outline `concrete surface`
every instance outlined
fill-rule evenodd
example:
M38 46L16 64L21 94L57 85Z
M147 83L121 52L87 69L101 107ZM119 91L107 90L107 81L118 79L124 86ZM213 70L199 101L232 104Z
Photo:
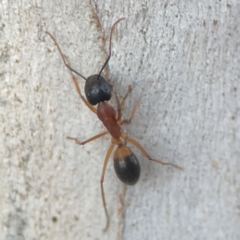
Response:
M0 90L0 137L0 210L0 239L52 239L111 239L152 239L240 239L240 39L240 1L159 1L155 0L131 1L122 0L78 1L10 1L2 0L0 6ZM141 162L142 174L138 185L127 187L126 194L123 198L125 213L120 211L123 187L114 172L111 160L108 166L105 181L106 198L111 221L109 230L104 234L105 217L100 194L100 178L105 155L111 139L107 136L81 147L65 138L71 136L84 140L102 131L103 127L94 114L90 112L77 95L76 90L55 46L45 31L51 32L56 38L64 53L68 56L72 66L86 77L99 71L107 55L108 39L110 27L120 17L128 18L118 25L113 37L113 55L109 65L109 78L119 96L123 97L129 84L134 88L127 101L123 116L128 117L134 104L140 95L141 104L131 125L125 128L129 136L138 140L152 156L184 167L183 171L149 162L136 148L132 148ZM82 90L84 86L84 80L78 78Z

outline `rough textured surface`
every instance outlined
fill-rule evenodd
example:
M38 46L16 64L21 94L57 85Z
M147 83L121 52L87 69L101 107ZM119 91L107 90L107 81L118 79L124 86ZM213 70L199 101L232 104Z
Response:
M240 10L239 1L203 1L199 2L146 0L142 1L65 1L3 1L0 6L0 120L0 163L1 171L0 206L1 218L0 239L122 239L199 239L240 239L240 149ZM120 97L124 95L129 84L135 87L127 101L124 115L128 117L135 102L141 94L141 104L134 120L126 129L129 136L137 139L154 157L183 166L184 171L151 163L133 148L141 163L142 177L136 186L127 188L125 203L125 217L119 217L118 210L122 186L116 177L110 160L105 180L105 189L111 223L108 233L101 233L106 221L101 201L99 181L105 153L109 145L109 136L83 146L78 146L74 142L66 140L66 136L75 136L82 140L102 131L102 125L80 100L69 75L51 39L45 33L46 29L53 34L74 67L85 76L98 72L105 58L109 31L112 23L120 17L128 18L119 24L113 39L113 56L109 64L109 77ZM82 89L85 81L78 79Z

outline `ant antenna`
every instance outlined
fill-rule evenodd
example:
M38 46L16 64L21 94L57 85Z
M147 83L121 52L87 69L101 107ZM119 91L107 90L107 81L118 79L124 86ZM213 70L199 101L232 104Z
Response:
M46 30L46 34L48 34L52 39L56 45L59 51L65 65L69 70L75 73L81 77L86 81L88 80L82 75L75 70L69 66L65 60L64 55L61 50L58 44L53 36L47 31Z
M113 25L111 29L110 35L109 50L109 54L105 62L98 75L97 81L98 80L104 68L105 68L111 57L111 50L112 34L114 29L116 25L116 24L125 19L126 18L121 18L117 20Z
M79 73L75 70L69 66L65 60L64 55L61 50L56 40L55 39L52 35L52 34L47 31L46 30L46 34L48 34L52 39L56 45L59 51L65 65L69 70L75 73L81 77L86 81L87 81L87 77L86 79L82 74ZM111 50L112 34L114 29L116 25L116 24L125 19L126 18L121 18L117 20L113 25L111 29L110 35L109 50L109 54L106 61L105 62L98 75L97 81L98 80L104 68L105 68L111 57Z

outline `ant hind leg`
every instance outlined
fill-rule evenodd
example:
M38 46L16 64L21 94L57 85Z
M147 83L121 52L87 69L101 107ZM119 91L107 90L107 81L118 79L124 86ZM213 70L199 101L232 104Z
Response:
M103 184L106 170L107 164L110 156L113 150L114 146L114 144L111 144L111 145L108 150L105 158L100 181L101 187L101 192L103 205L106 217L106 225L104 229L103 228L103 232L106 232L109 226L109 215L107 210L105 196Z
M146 157L151 161L153 161L159 163L163 165L169 165L176 168L180 170L183 170L183 168L171 163L164 162L160 160L153 159L146 151L137 141L133 139L128 137L125 139L125 136L124 138L125 140L133 144L135 146L141 151L144 156L145 154L145 158Z

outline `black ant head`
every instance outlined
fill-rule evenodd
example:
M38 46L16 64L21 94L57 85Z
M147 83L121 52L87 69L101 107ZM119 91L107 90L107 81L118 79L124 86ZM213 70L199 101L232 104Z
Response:
M106 101L110 100L111 96L111 88L108 82L100 75L98 73L87 78L85 85L85 94L88 101L91 105L95 105L99 103L99 102Z

